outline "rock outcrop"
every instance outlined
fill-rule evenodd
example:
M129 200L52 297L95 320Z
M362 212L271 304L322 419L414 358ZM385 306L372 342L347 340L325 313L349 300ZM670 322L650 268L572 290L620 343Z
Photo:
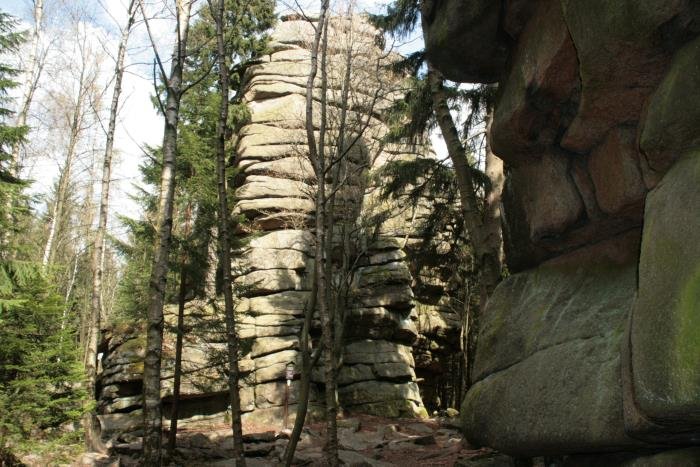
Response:
M504 198L504 237L510 276L497 288L484 313L475 364L475 383L463 400L464 430L471 440L516 455L553 455L696 444L700 437L700 227L694 210L700 199L700 4L694 0L608 1L603 0L473 1L448 0L443 2L424 1L424 23L428 58L450 79L500 83L492 127L492 149L505 161L507 177Z
M429 199L417 206L381 199L375 175L389 161L431 157L430 149L383 142L388 129L381 119L381 111L399 96L399 81L382 67L390 61L377 46L377 32L361 19L332 18L329 38L327 151L336 151L342 143L345 155L337 170L343 180L331 209L335 222L329 260L334 266L333 290L337 295L337 319L343 319L342 364L338 373L338 395L341 406L348 411L392 417L424 417L426 413L418 383L422 377L433 408L435 375L443 370L443 362L458 351L459 320L451 309L443 275L417 277L430 269L416 266ZM244 422L281 424L287 404L289 420L293 420L298 389L295 381L286 392L285 372L288 362L300 367L299 342L305 306L309 298L314 260L314 194L317 181L309 159L305 127L305 100L312 31L307 20L286 18L273 30L269 54L247 67L242 97L250 112L249 122L236 130L233 159L238 171L233 214L245 218L237 232L240 247L233 256L234 287L239 298L236 308L243 354L240 362L242 377L241 399ZM220 311L205 302L192 301L186 309L185 377L181 416L193 421L226 416L227 400L222 356L225 344ZM106 432L117 433L138 428L144 335L137 329L128 332L112 331L106 340L102 374L101 419ZM174 335L166 333L163 391L166 417L171 394ZM338 142L348 47L351 52L350 90L345 123L345 143ZM319 133L321 87L317 79L314 104L317 138ZM311 416L318 408L320 387L312 387ZM315 346L320 336L320 326L316 320L310 334ZM312 372L312 382L323 384L321 367ZM168 321L174 325L174 310L168 309Z

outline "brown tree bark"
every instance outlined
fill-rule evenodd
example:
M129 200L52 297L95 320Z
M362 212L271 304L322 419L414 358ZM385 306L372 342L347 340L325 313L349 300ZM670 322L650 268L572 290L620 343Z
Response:
M209 239L207 247L207 268L205 276L205 280L204 295L207 300L216 300L216 280L218 264L218 254L217 250L218 238L218 231L216 227L212 227L210 230Z
M467 156L466 150L462 143L450 111L446 92L443 85L443 76L428 63L428 78L431 91L433 110L448 150L448 154L452 162L455 171L460 198L461 208L465 223L470 236L479 277L480 310L484 309L488 298L500 281L502 269L500 247L493 239L492 230L498 226L500 219L492 217L501 212L495 207L500 203L500 199L493 198L482 214L479 209L476 188Z
M462 214L470 237L478 280L479 294L479 307L474 307L466 303L464 325L468 327L462 332L466 333L465 352L465 391L471 384L475 350L477 345L480 316L485 310L487 301L500 281L502 272L502 241L500 219L501 194L503 187L503 164L492 152L488 143L488 134L490 130L490 109L487 109L487 119L486 173L491 182L490 188L486 190L482 210L478 206L476 188L467 158L466 150L461 141L449 108L442 75L428 63L428 76L434 112L455 171L460 198Z
M114 75L115 79L107 131L101 183L101 194L98 225L95 236L92 259L92 286L91 309L85 361L86 365L86 389L91 400L97 399L96 388L97 351L101 326L102 308L102 285L104 262L104 248L109 208L109 195L111 179L112 160L117 116L122 87L126 49L131 29L135 21L136 9L136 0L130 0L127 11L127 24L122 30L116 59ZM94 409L84 415L84 423L86 447L89 451L103 450Z
M329 292L330 280L329 274L331 257L327 254L332 238L332 232L327 229L327 209L326 178L327 174L326 153L328 71L327 66L328 36L328 17L324 15L316 26L322 29L323 38L321 48L321 117L318 148L315 161L312 161L316 173L315 226L315 261L318 265L317 282L317 303L322 329L321 343L324 367L326 429L325 451L327 464L332 467L339 466L337 428L337 392L334 326ZM307 138L310 125L313 129L313 109L308 104L308 93L307 96Z
M162 403L160 395L160 381L163 334L163 312L168 266L168 260L172 237L173 212L175 185L175 169L180 102L183 92L183 69L185 58L191 6L192 0L176 0L177 36L172 57L170 76L166 75L151 34L142 1L138 0L166 89L166 101L164 107L164 129L162 150L163 158L158 209L157 234L149 286L149 304L147 318L146 347L143 382L143 412L144 420L143 459L144 465L161 466L162 425Z
M181 251L178 299L178 310L176 330L176 339L174 369L173 380L173 391L172 400L166 457L171 460L176 448L180 396L182 365L182 357L184 333L184 314L187 288L189 260L185 248ZM186 242L191 231L192 206L190 202L185 209L185 222L183 236Z
M224 0L217 0L215 9L213 0L209 0L209 5L216 24L217 56L219 78L220 100L219 119L217 123L217 180L219 204L218 219L219 258L222 271L229 367L228 371L229 401L231 408L231 426L233 437L233 456L237 465L245 466L240 404L239 383L239 345L236 327L232 290L232 286L229 228L229 211L227 197L226 158L226 147L229 95L229 75L226 57L227 53L224 40L224 17L225 7Z
M310 349L309 332L314 314L317 309L324 320L321 350L325 356L324 365L332 355L332 335L326 332L331 327L327 308L324 255L325 225L325 156L324 151L325 125L323 116L318 144L314 131L313 107L315 82L319 66L319 54L321 47L321 41L327 30L327 17L329 6L329 0L322 0L319 17L316 23L314 37L310 53L311 66L306 85L305 125L310 161L314 170L317 186L315 197L315 257L310 300L305 308L305 315L301 339L302 370L295 423L284 456L285 466L291 466L296 448L307 415L310 389L311 372L315 362L321 355L318 350L312 358ZM335 449L327 442L328 465L338 465L337 448L337 430L336 428ZM333 389L333 402L336 400ZM327 404L327 423L329 413ZM332 424L336 425L334 415ZM322 89L322 97L326 93ZM331 364L326 368L332 368Z

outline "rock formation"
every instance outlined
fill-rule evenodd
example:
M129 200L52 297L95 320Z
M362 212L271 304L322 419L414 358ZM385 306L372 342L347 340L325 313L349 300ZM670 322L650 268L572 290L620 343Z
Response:
M492 127L492 149L505 161L507 177L504 198L504 235L510 276L498 287L483 314L473 385L463 401L464 430L472 441L521 456L668 448L697 443L700 438L700 219L695 212L700 195L700 2L689 0L614 1L589 0L423 1L427 57L452 80L500 83ZM673 465L691 465L687 456Z
M343 181L332 207L335 221L331 259L336 266L333 290L338 289L338 310L344 317L341 367L338 374L338 397L344 410L394 417L422 417L426 415L416 374L425 379L430 400L435 402L435 375L458 349L459 321L449 303L445 277L418 264L422 226L430 199L416 207L380 199L375 175L388 161L430 156L430 150L401 144L387 144L382 140L388 129L379 116L384 108L401 95L397 90L399 81L384 68L394 57L383 53L377 45L377 32L360 19L332 18L329 37L327 150L337 151L348 48L350 52L351 73L343 150L347 155L337 169ZM251 114L247 124L236 130L234 162L238 170L233 214L244 219L237 233L242 246L234 253L234 287L239 298L236 308L243 351L241 400L244 422L281 424L288 401L290 423L296 413L297 381L286 395L285 368L291 361L299 367L299 339L304 309L310 293L315 241L313 231L315 176L308 158L305 128L306 77L309 69L312 28L306 20L285 17L271 34L270 54L247 67L242 97ZM211 356L221 352L225 344L219 314L207 303L192 301L186 308L185 378L181 417L193 420L223 416L227 407L225 380ZM138 428L143 350L142 333L135 329L110 331L105 342L101 384L102 424L108 435ZM168 414L174 337L166 332L163 396ZM317 126L321 115L320 80L316 82L314 110ZM312 387L311 412L316 411L320 387ZM311 374L314 383L323 383L319 367ZM175 311L169 309L165 319L174 324ZM317 324L311 331L315 343L321 330ZM414 288L420 303L416 308Z

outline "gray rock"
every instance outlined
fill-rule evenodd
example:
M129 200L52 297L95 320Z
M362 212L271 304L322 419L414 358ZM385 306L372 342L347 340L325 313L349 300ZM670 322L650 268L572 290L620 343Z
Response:
M647 198L644 228L639 266L639 289L632 313L629 346L625 351L630 362L626 370L626 422L631 433L653 442L670 440L690 442L700 435L700 340L700 322L697 318L700 300L700 244L691 240L700 230L700 221L697 216L689 214L688 207L700 202L700 147L677 162Z
M470 458L460 459L455 463L455 467L516 467L515 459L507 455L496 453L488 453L490 454L475 456Z
M391 465L387 463L383 462L367 457L356 452L340 449L338 452L339 458L343 464L352 467L387 467Z
M361 424L360 420L356 418L346 418L337 420L337 427L340 429L346 429L352 432L356 432L360 430Z
M261 337L254 340L251 356L255 359L258 357L286 350L294 349L298 349L298 337L294 336L283 336L279 337Z
M309 290L308 280L296 271L288 269L270 269L266 270L253 271L247 274L238 277L234 279L234 284L248 290L253 290L257 293L267 293L271 294L284 291L298 291Z
M465 397L461 412L467 438L478 445L487 445L506 453L526 456L617 449L640 445L625 434L622 416L622 391L620 377L620 351L624 326L635 292L635 264L615 264L612 260L589 253L587 261L575 256L577 267L573 268L563 260L509 277L495 291L483 316L475 365L475 383Z
M506 36L499 27L501 15L501 4L487 0L482 0L466 3L456 0L451 0L444 2L429 2L423 5L424 30L427 57L436 66L450 79L461 82L492 82L497 80L505 65L506 53Z
M275 315L299 315L303 314L305 304L308 298L308 292L302 291L285 291L283 292L267 295L241 299L236 308L238 312L249 314L254 316L274 314Z
M410 366L414 366L413 356L410 347L403 345L381 340L365 340L352 343L345 346L344 353L344 360L347 364L370 363L374 364L379 363L404 363Z
M430 435L434 433L434 431L430 426L420 423L410 423L412 424L405 425L405 428L411 431L419 434Z

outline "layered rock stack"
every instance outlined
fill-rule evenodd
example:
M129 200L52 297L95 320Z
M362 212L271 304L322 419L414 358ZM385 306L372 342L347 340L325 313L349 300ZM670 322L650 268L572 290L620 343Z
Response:
M425 3L427 57L453 81L500 82L492 127L492 149L505 162L507 177L504 196L506 253L511 276L498 287L484 312L474 370L475 384L463 400L464 429L472 441L522 456L669 448L697 443L700 438L700 237L700 68L700 3L693 0L653 1L553 0L492 2L451 0ZM694 465L700 455L696 450L663 453L653 465ZM637 456L633 453L607 458L599 453L581 460L581 465L619 465Z
M347 283L347 292L339 300L338 315L344 315L344 334L338 393L341 405L348 410L392 416L413 416L425 413L417 386L411 345L417 338L410 273L402 249L406 238L417 236L417 228L411 224L414 209L397 209L380 200L369 178L384 164L393 159L421 157L408 147L386 146L381 141L388 129L377 116L399 94L395 92L397 81L382 68L390 62L376 45L377 32L358 19L333 18L330 22L328 64L327 151L337 151L343 109L343 87L350 85L346 107L345 160L337 170L343 180L332 208L336 222L331 260L338 268L332 280L337 285ZM309 160L305 129L306 78L310 68L310 44L314 34L310 24L302 19L287 18L273 31L270 56L248 69L244 98L250 110L250 122L239 130L235 157L243 182L236 192L237 203L233 211L247 217L251 232L241 232L248 241L235 263L236 283L245 297L243 311L257 318L251 357L254 363L255 412L279 412L284 402L284 372L287 362L298 362L298 344L302 312L310 294L314 251L313 219L316 178ZM316 80L314 120L317 128L321 117L321 79ZM349 83L344 73L349 62L351 67ZM314 381L322 382L320 370L314 374ZM328 179L327 191L333 190Z
M442 297L446 294L439 268L419 266L422 227L431 202L427 199L418 206L381 199L375 175L389 161L432 157L429 149L382 142L388 128L381 120L381 111L402 95L396 89L400 83L383 67L396 57L384 54L377 44L377 32L360 19L331 18L329 35L326 152L338 151L348 53L350 48L350 84L346 102L344 157L336 173L342 181L332 208L335 224L330 259L334 267L333 290L338 292L338 314L344 321L341 344L342 364L338 374L340 406L349 411L389 416L423 417L425 413L415 367L426 383L422 389L433 401L436 376L446 368L441 359L457 350L458 322ZM285 17L273 31L269 54L247 68L242 98L250 111L250 120L235 132L234 161L238 171L233 214L246 219L237 233L240 248L233 254L234 285L238 298L236 309L243 354L240 364L242 378L241 397L244 422L281 425L286 410L290 421L295 415L298 381L286 392L285 369L290 362L300 369L299 344L303 313L310 295L314 256L314 194L317 181L310 162L305 129L305 97L313 30L307 20ZM184 381L180 413L187 421L221 421L227 411L222 304L215 308L203 301L191 301L185 311ZM111 329L103 345L100 416L106 436L139 429L144 338L143 329ZM164 414L169 417L175 335L166 325L163 372ZM321 367L312 373L311 416L319 407L323 380ZM321 71L315 87L314 118L319 138ZM311 334L315 346L319 339L320 327L316 319ZM175 324L176 309L167 307L166 322Z

